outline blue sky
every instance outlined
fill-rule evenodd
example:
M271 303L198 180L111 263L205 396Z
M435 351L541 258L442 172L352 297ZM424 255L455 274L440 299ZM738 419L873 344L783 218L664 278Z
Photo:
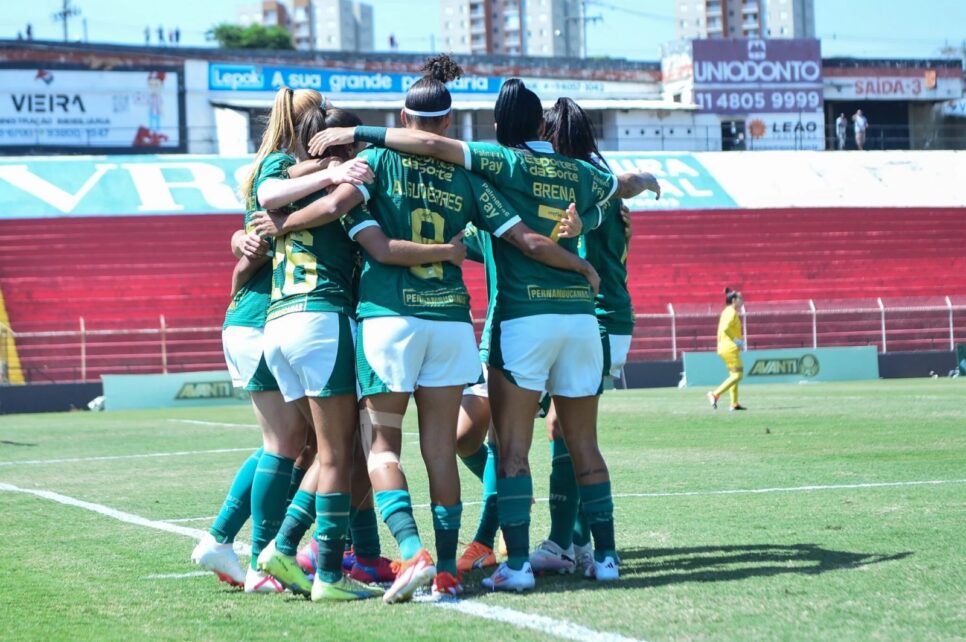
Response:
M945 42L961 47L966 37L966 0L919 0L913 4L905 0L815 0L817 30L825 56L906 57L935 57ZM151 26L152 38L159 24L167 28L180 27L183 44L204 46L204 32L215 23L234 20L236 6L253 4L253 0L167 0L152 3L132 0L71 0L81 11L81 17L72 19L71 36L79 39L83 32L82 18L86 19L90 41L142 44L144 27ZM674 39L674 0L592 0L588 15L601 15L602 21L588 25L588 54L647 60L658 60L661 43ZM428 52L438 35L438 20L427 18L438 14L438 0L368 0L374 6L376 50L387 50L390 33L394 33L402 51ZM60 9L61 0L32 0L28 2L6 3L0 18L0 36L11 39L31 21L37 39L61 39L61 24L53 22L52 14Z

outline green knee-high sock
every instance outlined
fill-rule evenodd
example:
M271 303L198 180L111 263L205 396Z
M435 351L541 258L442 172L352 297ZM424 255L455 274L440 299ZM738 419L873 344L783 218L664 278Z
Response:
M368 508L355 510L350 522L350 531L357 559L365 563L375 562L381 556L381 549L376 514L374 508Z
M287 502L291 502L299 490L302 481L307 471L304 469L297 467L293 467L290 486L288 491Z
M412 512L411 498L409 492L405 490L390 490L375 492L375 501L383 520L398 543L402 560L409 560L416 556L423 547Z
M276 547L279 552L286 555L295 555L302 538L315 521L316 515L316 498L314 493L303 490L299 490L290 503L286 512L285 518L276 537Z
M251 566L254 570L259 553L276 535L283 519L286 508L286 497L290 484L294 460L276 454L264 452L259 460L253 480L251 496L252 512L252 557Z
M232 542L241 528L251 515L251 496L252 484L259 460L263 452L261 448L253 453L242 465L236 473L229 490L216 519L209 532L219 543Z
M461 502L451 506L436 505L432 506L433 520L436 540L437 562L437 570L457 576L456 556L458 543L458 537L461 519L462 507Z
M463 463L479 480L483 481L488 457L488 450L485 444L482 444L478 450L469 456L460 458Z
M569 548L573 542L574 525L576 520L579 494L573 465L569 452L563 439L558 437L552 441L550 447L552 462L549 486L549 505L551 521L551 527L549 539L565 550Z
M527 475L498 479L498 509L500 525L503 531L507 546L508 554L508 566L514 570L520 570L528 560L529 554L529 542L530 508L533 495L532 477Z
M616 559L616 550L613 515L613 501L611 483L608 481L579 487L583 511L590 526L594 542L594 553L596 561L602 562L606 556L610 556Z
M499 526L499 520L497 506L497 471L499 463L498 449L494 443L487 444L488 455L483 478L483 504L478 526L474 540L492 549Z
M319 549L317 561L318 576L321 581L329 583L337 582L342 576L342 559L344 547L344 539L349 520L350 498L349 493L317 493L316 498L316 529L315 536Z

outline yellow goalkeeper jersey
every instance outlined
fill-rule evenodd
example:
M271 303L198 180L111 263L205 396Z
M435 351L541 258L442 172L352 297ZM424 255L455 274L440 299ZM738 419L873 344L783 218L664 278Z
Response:
M719 321L717 332L717 353L724 353L737 351L738 347L735 343L735 339L742 340L742 330L740 318L737 312L733 306L729 305L722 311Z

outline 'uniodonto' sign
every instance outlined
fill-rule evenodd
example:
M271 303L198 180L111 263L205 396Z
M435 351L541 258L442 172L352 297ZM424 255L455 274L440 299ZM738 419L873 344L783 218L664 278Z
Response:
M710 39L694 41L692 46L695 102L701 110L722 114L822 112L823 103L822 66L819 40L813 39Z

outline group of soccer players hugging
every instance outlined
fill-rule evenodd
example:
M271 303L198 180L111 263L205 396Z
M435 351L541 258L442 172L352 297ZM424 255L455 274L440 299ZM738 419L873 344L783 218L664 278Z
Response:
M635 321L625 281L630 219L620 200L649 190L660 196L658 181L648 173L613 174L599 154L588 116L570 99L560 98L546 114L538 97L517 78L504 83L494 108L497 144L465 142L443 136L451 124L451 96L445 84L463 73L445 54L430 59L406 96L401 128L366 127L354 114L332 107L316 90L280 88L250 176L239 189L246 202L245 228L231 239L237 262L222 338L233 383L249 391L264 443L238 470L214 525L192 553L192 561L246 592L293 592L321 602L381 597L387 604L408 601L421 589L434 598L461 595L463 571L496 566L482 582L484 589L519 592L534 588L534 573L575 573L604 582L619 579L610 476L597 444L598 399L606 379L622 369ZM418 444L428 475L436 560L421 542L401 458L403 417L412 396L418 412ZM529 530L533 486L528 457L539 406L544 405L552 453L549 538L530 551ZM462 507L457 458L483 483L483 509L473 542L457 556ZM460 264L468 257L486 266L489 311L479 347L476 341ZM234 538L250 516L252 523L251 563L243 570L233 549ZM398 543L399 559L392 562L381 554L376 510ZM314 524L314 535L300 551L300 541Z

